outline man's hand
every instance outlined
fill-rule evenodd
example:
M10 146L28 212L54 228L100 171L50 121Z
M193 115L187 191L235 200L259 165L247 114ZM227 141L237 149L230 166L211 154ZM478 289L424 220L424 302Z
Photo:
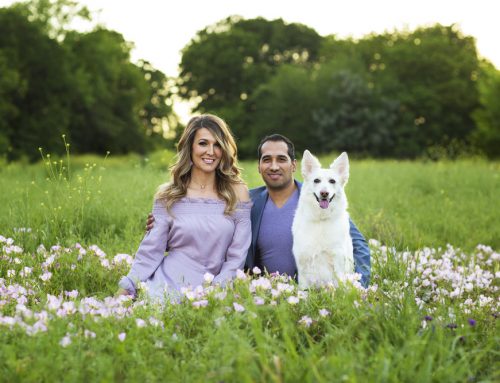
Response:
M154 216L150 213L148 216L146 224L146 231L150 231L154 226L154 220L155 222Z

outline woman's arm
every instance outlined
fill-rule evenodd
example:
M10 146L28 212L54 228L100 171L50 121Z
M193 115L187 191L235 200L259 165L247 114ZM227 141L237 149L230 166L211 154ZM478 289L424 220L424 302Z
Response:
M164 255L167 244L171 222L171 218L167 213L166 209L160 201L155 201L153 207L153 215L155 218L155 224L153 228L147 232L140 245L134 259L130 272L119 281L119 286L130 294L135 295L136 291L137 283L141 281L146 281L156 270L164 259Z

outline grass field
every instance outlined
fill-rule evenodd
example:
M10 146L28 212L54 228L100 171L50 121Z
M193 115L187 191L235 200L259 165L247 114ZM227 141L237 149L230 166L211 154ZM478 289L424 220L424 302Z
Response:
M41 244L67 243L98 244L110 252L134 252L140 240L146 216L151 208L152 198L157 186L167 180L167 165L172 158L172 153L163 152L146 159L131 156L122 158L75 157L70 164L72 182L59 181L57 160L52 179L46 180L48 172L44 166L28 166L12 165L0 170L0 232L5 236L11 236L30 249ZM417 249L425 246L438 247L450 244L471 251L478 244L489 245L496 249L500 248L500 175L500 164L496 162L476 161L446 162L406 162L365 160L351 162L351 175L347 188L351 216L366 238L374 238L389 246L395 246L399 249ZM242 162L244 177L250 188L262 185L256 162ZM13 228L28 227L36 231L30 236L17 236ZM331 162L333 156L322 159L325 164ZM296 176L300 180L300 170Z
M127 272L130 259L142 238L144 224L156 187L167 180L166 168L173 155L165 151L145 158L131 156L120 158L77 157L70 159L68 180L68 162L51 162L51 166L11 164L0 169L0 381L312 381L387 382L500 381L498 365L500 337L498 333L500 236L499 163L476 160L453 162L404 162L363 160L351 162L351 177L347 187L351 216L372 247L372 287L366 290L348 284L340 288L303 292L294 283L281 277L239 278L228 291L210 287L188 292L182 303L163 307L145 303L141 295L137 301L113 298L119 277ZM250 187L261 185L255 161L242 163L244 177ZM332 156L322 159L326 165Z

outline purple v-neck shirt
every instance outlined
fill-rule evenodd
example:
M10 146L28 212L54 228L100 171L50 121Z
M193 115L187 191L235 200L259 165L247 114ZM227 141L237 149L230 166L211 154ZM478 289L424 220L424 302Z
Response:
M271 198L269 197L264 208L259 233L258 232L257 246L260 250L260 266L263 267L270 273L278 271L282 274L286 274L290 276L294 277L297 272L296 265L292 250L293 244L293 240L291 228L298 202L299 196L297 188L283 206L279 208L275 205Z

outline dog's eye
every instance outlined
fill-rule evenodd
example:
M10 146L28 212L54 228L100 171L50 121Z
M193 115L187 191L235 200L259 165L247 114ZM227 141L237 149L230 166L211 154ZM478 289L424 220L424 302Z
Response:
M321 180L316 178L316 180L315 178L313 182L316 183L320 183L321 181Z
M333 179L331 179L328 181L332 184L335 184L337 182Z

